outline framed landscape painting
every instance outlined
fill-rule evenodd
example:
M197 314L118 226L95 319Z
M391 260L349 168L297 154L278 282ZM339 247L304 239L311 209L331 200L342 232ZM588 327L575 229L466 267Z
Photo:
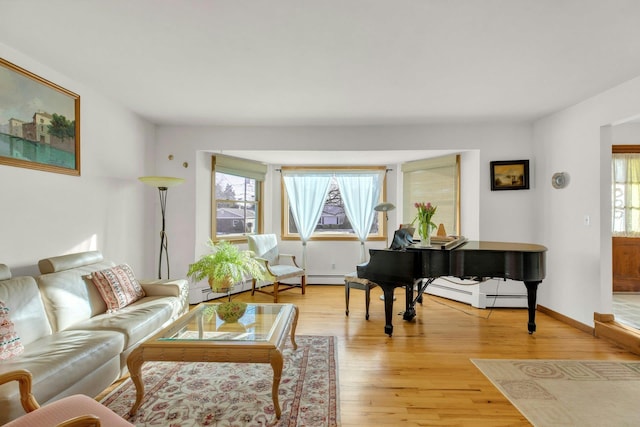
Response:
M490 162L491 174L491 191L502 190L516 190L529 189L529 160L517 160L513 161L494 161Z
M9 165L71 175L80 176L80 96L0 58L0 165Z

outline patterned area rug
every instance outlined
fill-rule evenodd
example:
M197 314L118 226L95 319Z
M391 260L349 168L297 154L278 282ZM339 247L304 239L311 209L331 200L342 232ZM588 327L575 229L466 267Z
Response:
M295 336L299 348L294 351L289 340L284 353L285 362L279 390L279 400L282 411L281 420L276 420L271 393L273 374L270 364L200 363L147 362L143 365L142 376L145 387L145 396L141 406L133 418L127 414L135 400L135 387L129 378L100 402L137 426L168 426L172 427L207 426L337 426L339 421L336 352L336 338L327 336Z
M480 370L511 402L536 427L557 426L640 426L640 361L585 361L563 360L511 360L471 359Z

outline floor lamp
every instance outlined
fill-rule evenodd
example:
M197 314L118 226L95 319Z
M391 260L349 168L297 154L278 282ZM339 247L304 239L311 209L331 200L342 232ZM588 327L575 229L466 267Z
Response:
M167 279L170 279L170 268L168 250L168 240L165 228L166 199L168 188L182 184L185 179L172 177L154 176L146 176L138 178L140 181L150 186L158 188L160 201L162 220L162 228L160 234L160 244L158 268L158 279L162 279L161 275L163 254L164 251L167 267Z
M374 207L374 211L379 212L384 212L385 214L385 224L388 228L388 211L390 211L395 209L395 205L392 203L387 202L383 202L381 203L380 203ZM380 295L380 300L384 300L384 294ZM396 299L394 294L394 300ZM387 242L388 247L388 243L388 239Z
M384 203L380 203L374 207L374 211L379 212L384 212L385 214L385 225L389 226L388 225L388 211L394 210L396 206L392 203L386 202L382 202Z

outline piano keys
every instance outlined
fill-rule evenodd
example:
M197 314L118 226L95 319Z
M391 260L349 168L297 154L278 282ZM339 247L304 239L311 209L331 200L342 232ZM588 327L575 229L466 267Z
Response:
M535 318L537 291L538 286L545 277L546 247L534 244L478 241L471 241L461 238L451 244L426 247L411 245L399 250L385 249L381 250L369 249L370 259L368 263L357 265L358 277L367 279L379 285L383 289L385 308L385 333L392 337L393 295L395 287L405 287L405 310L403 314L403 320L412 320L416 315L415 304L420 301L425 290L436 278L446 276L468 279L482 280L490 278L499 278L523 281L527 290L528 320L528 330L531 335L536 329ZM414 297L414 285L418 285L417 297Z

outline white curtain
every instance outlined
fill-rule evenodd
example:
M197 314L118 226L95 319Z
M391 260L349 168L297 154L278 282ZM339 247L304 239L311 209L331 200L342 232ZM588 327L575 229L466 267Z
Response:
M612 211L613 217L612 221L613 235L623 237L640 237L640 153L613 153L612 170L612 174L613 190L612 188L613 207Z
M374 207L378 204L384 176L384 171L374 172L367 171L367 172L340 173L336 175L346 214L350 221L353 229L361 244L361 262L366 261L365 242L376 214Z
M320 218L331 182L332 174L326 173L289 173L283 171L283 178L290 208L302 242L303 248L303 268L306 269L306 246L307 242L313 233ZM283 215L288 214L284 211Z

